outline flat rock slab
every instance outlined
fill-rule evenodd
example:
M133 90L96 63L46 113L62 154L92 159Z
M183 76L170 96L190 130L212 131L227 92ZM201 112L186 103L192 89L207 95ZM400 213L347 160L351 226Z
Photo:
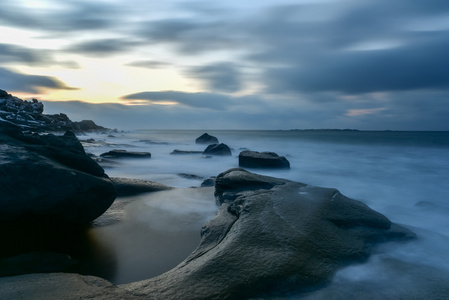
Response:
M115 149L108 152L104 153L100 155L101 157L110 158L151 158L151 153L149 152L138 152L134 151L120 150Z
M169 154L174 155L178 155L199 154L203 154L203 151L187 150L182 150L176 149L174 150Z
M127 196L136 195L144 193L160 191L172 189L172 187L166 185L151 181L138 179L127 178L111 177L111 179L116 189L118 196Z

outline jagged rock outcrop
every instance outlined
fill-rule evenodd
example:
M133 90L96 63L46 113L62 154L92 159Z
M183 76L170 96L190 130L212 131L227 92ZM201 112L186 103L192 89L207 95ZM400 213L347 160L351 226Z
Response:
M209 133L204 133L204 134L197 138L195 141L196 144L217 144L219 143L218 139L214 136L207 134Z
M0 121L0 216L0 221L11 221L19 219L41 219L47 221L52 220L78 224L92 221L103 213L112 203L117 195L114 186L102 168L85 153L84 149L76 137L72 132L67 132L63 136L30 134L23 134L19 128L14 125Z
M248 151L249 150L240 152L239 157L239 166L245 168L269 168L286 169L290 169L290 164L288 160L284 156L280 156L273 152L264 152Z
M10 94L3 90L0 90L0 120L20 126L23 130L27 130L39 132L46 131L64 131L69 130L77 132L78 131L107 131L107 128L100 126L89 120L85 120L78 122L71 121L67 115L63 113L52 115L43 114L44 108L43 103L33 98L31 101L23 100Z

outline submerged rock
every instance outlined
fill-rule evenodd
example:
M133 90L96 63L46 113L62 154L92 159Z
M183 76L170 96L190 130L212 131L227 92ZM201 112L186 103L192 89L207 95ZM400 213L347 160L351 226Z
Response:
M239 167L256 168L275 168L290 169L290 164L288 160L284 156L280 156L273 152L264 152L248 151L249 150L240 152L239 157Z
M209 135L208 133L204 133L204 134L197 138L195 141L196 144L217 144L219 143L218 139L214 136Z
M101 157L110 158L151 158L151 153L149 152L134 152L136 151L119 150L115 149L108 152L104 153L100 155Z
M173 150L170 154L172 155L176 155L193 154L203 154L203 151L186 150L182 150L177 149Z
M227 156L231 156L232 154L231 150L226 144L220 143L222 144L213 144L208 146L203 152L204 155L214 155Z
M103 169L85 153L84 149L74 134L68 131L64 136L46 135L24 135L20 130L16 131L10 127L0 129L0 221L10 221L22 218L29 219L55 220L71 223L85 223L93 220L102 214L112 203L116 196L115 188Z

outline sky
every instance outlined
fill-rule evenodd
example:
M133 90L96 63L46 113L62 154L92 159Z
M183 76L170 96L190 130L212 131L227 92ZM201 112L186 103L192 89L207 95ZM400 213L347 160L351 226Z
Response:
M161 1L139 0L48 0L44 1L2 0L0 15L0 88L22 99L35 98L44 102L45 114L65 113L73 120L91 119L103 126L122 129L320 129L326 128L372 130L449 130L449 0L412 1L408 0L252 0L204 1L169 0Z

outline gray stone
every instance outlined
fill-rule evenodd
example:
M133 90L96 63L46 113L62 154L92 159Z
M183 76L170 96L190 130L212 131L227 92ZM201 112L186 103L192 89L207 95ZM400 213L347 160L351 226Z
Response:
M197 138L195 141L196 144L217 144L219 143L218 139L214 136L209 135L208 133L204 133L204 134Z
M227 156L231 156L232 154L231 150L226 144L220 143L222 144L213 144L208 146L203 152L204 155L212 155Z
M172 189L172 187L162 184L146 180L126 178L110 177L116 189L118 196L128 196L140 194L144 193L160 191L165 190Z
M85 223L93 220L102 214L112 203L117 195L114 186L101 167L86 154L82 146L73 133L68 132L63 136L45 135L24 135L20 132L12 132L8 130L2 134L0 129L0 221L10 221L22 218L35 218L47 221L52 219L72 223Z
M290 169L290 164L288 160L284 156L280 156L273 152L262 152L250 151L246 150L239 153L239 166L246 168L271 168Z
M149 152L138 152L134 151L120 150L115 149L108 152L104 153L100 155L101 157L110 158L151 158L151 153Z
M180 150L176 149L174 150L169 154L173 155L177 155L194 154L201 154L204 152L202 151L186 150Z
M37 295L36 299L60 298L75 299L91 298L108 299L194 299L275 299L281 293L307 293L330 282L337 270L349 264L366 261L376 243L390 241L399 241L415 238L414 234L401 226L392 223L384 216L358 201L347 198L335 189L317 187L291 181L253 174L242 169L231 169L219 175L216 180L216 198L221 205L216 216L201 229L201 244L177 267L157 277L116 287L97 278L68 274L57 274L14 277L0 279L0 290L5 299L12 299L20 295Z
M140 292L158 299L243 299L267 294L293 290L302 291L317 287L329 281L337 270L348 263L364 261L369 257L372 244L382 241L407 239L415 236L405 228L393 225L386 217L372 210L362 203L343 196L337 190L310 186L304 184L257 175L240 169L233 169L219 175L216 181L217 197L221 198L228 194L233 194L234 201L223 200L217 216L202 229L202 241L199 247L182 263L170 271L155 278L126 285L127 290Z

